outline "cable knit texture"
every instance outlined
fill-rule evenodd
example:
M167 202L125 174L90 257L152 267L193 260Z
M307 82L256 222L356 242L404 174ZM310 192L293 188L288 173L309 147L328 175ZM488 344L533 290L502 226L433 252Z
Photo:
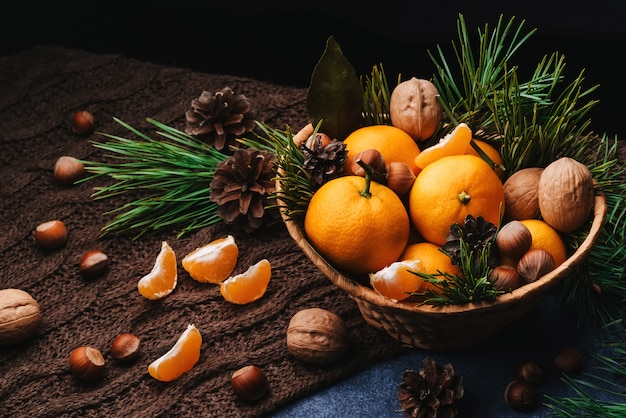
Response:
M104 156L89 140L105 141L97 132L123 135L129 133L112 119L116 117L150 134L149 117L184 130L186 109L203 90L216 91L227 86L245 95L258 111L257 118L277 128L304 126L306 89L279 86L236 76L198 73L184 68L167 67L114 55L101 55L46 45L0 59L0 261L0 288L18 288L28 292L40 303L42 322L34 335L20 344L0 348L0 416L22 417L265 416L284 405L404 350L395 340L364 322L354 302L318 271L293 242L282 223L247 235L222 223L176 239L176 231L160 231L135 240L130 236L111 235L100 237L100 230L110 218L106 213L122 204L122 200L92 200L93 188L110 180L103 178L72 186L61 186L54 181L53 168L58 157L67 155L86 160L99 160ZM242 272L263 257L271 261L274 275L263 299L241 307L224 301L217 286L196 282L179 266L183 256L196 248L229 233L235 235L240 251L236 272ZM350 328L351 354L333 367L308 366L292 358L286 348L285 333L289 320L300 308L322 307L340 315ZM203 337L200 360L191 371L172 383L160 383L147 374L147 365L170 349L189 323L196 324ZM137 293L137 280L151 270L164 239L175 250L179 263L178 288L163 300L149 301ZM250 363L261 367L268 375L270 390L264 399L250 404L237 400L230 387L231 372ZM107 362L105 377L97 383L82 383L71 374L67 361L71 350L85 344L101 349ZM38 224L55 218L64 221L69 231L67 244L57 251L43 251L35 246L33 232ZM141 357L127 365L116 362L109 353L112 340L124 331L136 334L142 341ZM105 276L89 281L79 276L78 263L84 253L97 247L109 255L112 264ZM76 109L86 109L96 117L96 131L90 138L73 135L68 120Z

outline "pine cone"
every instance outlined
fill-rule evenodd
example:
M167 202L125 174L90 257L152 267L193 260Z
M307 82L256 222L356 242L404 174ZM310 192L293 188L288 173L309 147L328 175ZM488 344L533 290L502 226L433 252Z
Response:
M459 265L461 260L461 238L463 238L469 249L473 252L475 265L480 264L481 249L495 238L497 229L494 224L487 221L481 216L475 218L471 215L467 215L463 225L457 224L451 225L449 235L446 242L442 248L451 258L452 264ZM488 265L493 268L499 264L498 259L494 252L490 250Z
M217 213L226 224L233 224L235 228L251 232L263 225L266 214L278 218L278 210L266 210L266 207L272 203L269 195L276 190L274 178L274 164L277 158L273 153L266 151L261 151L250 148L236 149L232 156L217 164L210 186L210 200L218 204Z
M255 112L251 110L251 104L243 94L235 94L231 88L226 87L214 94L204 90L199 98L192 100L191 107L186 113L187 126L185 132L198 138L213 146L218 150L229 150L228 146L238 143L234 140L255 128Z
M347 152L344 142L336 139L331 139L326 135L318 132L314 137L302 145L301 149L305 157L303 165L306 171L310 174L312 185L315 188L334 178L339 177L343 171L343 167L347 160Z
M418 372L411 370L405 371L402 376L402 382L399 386L397 394L404 417L420 418L424 417L435 418L450 418L458 416L458 402L463 398L464 390L462 376L456 375L451 364L447 364L442 367L438 366L432 358L426 357L423 361L424 367Z

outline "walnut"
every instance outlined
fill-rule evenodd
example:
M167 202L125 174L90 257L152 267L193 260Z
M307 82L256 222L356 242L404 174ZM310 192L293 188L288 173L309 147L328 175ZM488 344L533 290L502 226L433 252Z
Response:
M324 365L332 363L340 359L347 351L349 343L347 328L342 318L330 311L319 308L308 308L298 312L291 318L287 332L287 346L290 353L299 360L316 365Z
M23 290L10 288L0 290L0 346L4 346L18 343L24 340L34 333L40 322L40 312L39 305L35 299L29 294Z
M435 85L430 81L413 77L410 79L400 83L394 88L390 97L390 116L393 126L401 129L408 133L415 141L424 141L432 137L439 125L442 119L442 107L438 100L439 93Z

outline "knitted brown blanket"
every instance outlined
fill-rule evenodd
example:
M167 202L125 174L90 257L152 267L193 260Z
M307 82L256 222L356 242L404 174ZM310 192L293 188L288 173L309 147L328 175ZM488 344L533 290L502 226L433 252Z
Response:
M298 248L282 224L250 234L237 232L222 223L176 239L176 231L158 232L133 241L132 236L109 235L100 237L100 230L110 218L106 213L120 205L114 199L93 200L93 182L63 187L54 181L52 168L62 154L95 161L102 156L88 139L73 134L67 120L75 109L86 109L96 116L97 131L122 135L128 132L113 120L114 116L139 129L149 129L146 117L181 128L190 102L204 90L215 91L228 85L250 99L259 119L276 128L299 128L305 124L305 89L285 87L228 75L204 74L181 68L166 67L113 55L100 55L54 47L39 47L0 60L0 276L0 288L17 288L29 292L40 304L42 321L34 335L20 344L0 348L0 416L24 417L145 416L261 416L403 350L394 339L364 323L354 302L320 273ZM227 233L235 235L240 251L236 273L264 257L271 261L273 275L266 295L255 303L239 306L225 302L216 286L196 282L180 267L177 290L160 301L148 301L137 292L137 280L151 270L163 241L167 241L179 257ZM343 317L350 329L351 355L332 367L308 366L290 356L284 337L289 319L298 309L321 306ZM203 336L200 360L192 370L174 382L160 383L147 373L147 365L170 349L189 323L195 324ZM266 369L271 389L266 397L254 404L237 400L229 384L232 371L251 363ZM108 361L104 379L90 384L74 378L67 361L71 350L84 344L99 348ZM35 245L33 233L38 224L55 218L64 221L69 231L67 244L59 250L45 251ZM136 334L142 341L141 357L126 366L116 362L109 353L112 340L123 331ZM112 258L107 275L89 281L79 275L78 264L84 252L99 248Z

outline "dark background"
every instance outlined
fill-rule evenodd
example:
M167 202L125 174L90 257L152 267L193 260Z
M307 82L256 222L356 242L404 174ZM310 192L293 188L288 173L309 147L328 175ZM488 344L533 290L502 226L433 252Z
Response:
M526 30L539 29L516 57L522 71L531 72L544 55L557 51L565 55L569 78L585 69L586 86L600 85L592 97L601 100L591 113L595 132L626 137L624 125L626 87L623 79L626 69L626 4L623 0L567 1L548 2L531 0L497 5L463 1L429 2L408 1L356 2L324 0L286 3L242 0L237 2L187 1L155 3L129 0L125 2L98 1L40 6L25 2L15 5L17 10L2 13L5 17L0 29L1 55L12 54L37 44L57 44L95 52L114 53L167 65L190 68L203 72L247 76L284 85L307 87L313 67L323 52L327 38L333 35L359 75L369 74L373 65L382 63L388 76L418 77L429 78L433 73L433 67L427 52L439 45L451 54L451 43L458 39L456 28L458 13L463 14L472 33L488 24L494 28L499 16L524 21Z

